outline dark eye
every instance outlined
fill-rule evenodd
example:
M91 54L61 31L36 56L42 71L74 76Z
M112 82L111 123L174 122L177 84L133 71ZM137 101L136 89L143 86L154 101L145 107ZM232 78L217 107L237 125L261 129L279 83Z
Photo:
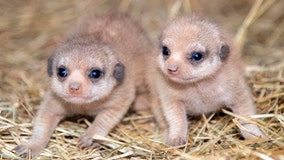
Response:
M199 61L203 58L203 54L199 52L194 52L191 54L191 58L190 59L194 61Z
M58 76L63 78L68 76L68 72L66 68L63 66L61 68L60 66L57 70L57 74Z
M90 71L89 76L90 78L97 79L101 77L103 73L102 72L102 71L98 69L94 69Z
M169 47L163 46L162 49L162 54L165 56L169 56L170 53L168 52L170 52L168 48Z

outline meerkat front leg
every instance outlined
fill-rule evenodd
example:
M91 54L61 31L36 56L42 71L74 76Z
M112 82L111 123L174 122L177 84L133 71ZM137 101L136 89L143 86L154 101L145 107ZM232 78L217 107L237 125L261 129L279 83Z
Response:
M239 121L243 128L240 128L240 131L242 135L245 139L249 139L261 137L265 137L265 136L262 132L257 125L250 123L244 120L239 119L238 121ZM246 105L241 105L239 104L235 106L232 106L233 109L232 109L234 113L242 116L246 118L255 114L255 112L250 109L250 106Z
M151 111L154 116L155 120L157 123L159 127L163 132L163 134L162 136L164 140L167 139L168 139L169 133L168 134L169 130L169 126L165 118L165 116L163 112L162 106L161 105L160 100L156 94L152 93L153 92L154 92L153 90L150 94L151 96L150 95L151 103L150 101L151 108L150 106Z
M254 104L253 103L248 92L249 91L245 91L238 99L234 105L229 105L229 108L236 114L240 115L244 117L248 117L253 115L256 113ZM244 129L240 128L241 133L244 138L246 139L250 139L260 137L265 137L265 136L262 132L257 125L250 123L244 120L239 120L240 123Z
M127 104L127 105L120 107L111 107L102 111L97 114L94 121L93 122L86 131L79 139L78 146L80 147L84 147L95 146L99 144L94 142L92 138L94 135L99 135L105 137L111 130L113 128L118 124L123 117L127 111L127 107L124 106L130 106L130 104Z
M28 157L33 157L39 154L42 149L47 145L52 134L59 122L64 116L64 115L59 113L58 111L57 113L58 109L53 110L51 105L57 105L56 103L52 103L55 101L48 101L51 100L47 98L45 102L40 108L36 117L31 139L26 143L17 146L14 150L19 156L23 158Z
M172 146L177 146L182 145L186 143L186 141L188 130L188 125L187 116L184 103L180 101L173 101L169 103L164 104L162 100L162 102L165 116L167 123L168 121L169 129L169 133L167 141L167 145L168 144Z

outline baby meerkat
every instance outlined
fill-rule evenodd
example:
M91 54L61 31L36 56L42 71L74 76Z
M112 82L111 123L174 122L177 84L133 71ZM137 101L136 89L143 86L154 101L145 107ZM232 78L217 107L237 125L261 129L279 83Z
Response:
M79 114L95 116L94 120L87 130L79 139L78 146L81 147L93 146L97 144L92 139L93 135L106 136L115 125L117 125L128 110L137 95L143 94L145 87L143 87L144 65L144 56L148 51L149 41L141 27L131 20L128 16L121 14L114 13L103 16L91 16L76 27L58 47L48 60L48 74L51 80L49 91L46 94L37 114L32 135L29 141L18 146L14 149L20 157L34 156L38 155L43 148L47 145L54 130L58 124L64 117Z
M236 51L230 41L218 26L195 15L196 16L187 16L179 17L171 21L162 32L160 38L160 52L149 57L147 66L148 71L147 78L151 92L152 102L151 108L158 123L164 131L164 138L169 145L173 146L185 144L188 132L188 128L187 115L199 115L217 111L224 107L231 109L236 114L247 117L255 114L255 107L249 89L246 84L241 67L240 53ZM240 120L240 122L244 128L241 128L242 136L247 139L251 138L264 136L256 125Z

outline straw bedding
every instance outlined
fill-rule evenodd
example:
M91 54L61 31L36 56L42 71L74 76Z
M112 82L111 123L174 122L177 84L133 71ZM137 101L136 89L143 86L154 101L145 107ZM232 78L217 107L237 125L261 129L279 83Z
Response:
M152 115L149 111L129 112L118 126L112 130L108 137L93 137L101 141L101 145L96 148L79 149L76 145L79 135L83 133L91 122L89 118L79 117L63 121L56 129L48 145L37 159L195 159L263 159L267 160L278 159L284 159L284 77L284 58L283 37L284 24L283 1L279 0L261 1L263 0L247 1L242 0L233 2L224 0L212 1L188 1L176 0L164 1L160 0L152 1L121 0L117 1L84 1L68 0L56 1L14 0L8 1L0 0L0 40L0 139L1 159L14 159L18 158L11 150L18 144L25 141L30 137L32 128L32 121L46 90L48 86L48 77L46 73L46 60L67 30L82 17L90 13L105 13L109 11L119 11L128 13L132 18L140 22L148 32L151 38L155 43L161 29L167 20L179 14L188 14L192 11L202 14L210 19L220 23L235 36L236 43L242 48L246 71L246 78L255 100L258 114L248 121L257 124L268 137L255 140L243 140L238 130L237 116L230 112L225 110L219 113L203 116L189 118L189 129L188 142L185 146L173 147L167 146L161 139L161 132L157 126Z

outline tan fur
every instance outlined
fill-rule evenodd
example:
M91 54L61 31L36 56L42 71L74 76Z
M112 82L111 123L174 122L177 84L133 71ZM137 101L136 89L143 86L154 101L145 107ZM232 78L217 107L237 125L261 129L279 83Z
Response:
M47 144L56 126L63 117L75 114L84 114L93 116L96 115L95 119L84 134L79 139L78 146L85 147L95 145L92 139L92 135L106 136L110 131L121 119L134 101L136 94L138 98L146 92L143 79L144 73L144 55L147 54L149 47L149 42L142 29L125 15L115 13L104 16L94 16L90 17L75 28L58 47L49 60L49 74L51 77L51 83L50 88L43 101L37 114L31 139L28 142L16 147L15 150L21 157L27 157L30 150L31 156L36 156ZM92 79L88 76L93 69L99 69L104 73L99 79ZM63 66L67 68L68 76L63 78L57 75L58 68ZM143 106L142 102L135 102L139 105Z
M245 117L255 114L255 108L248 88L242 75L243 72L241 68L240 55L223 33L216 25L201 18L196 16L189 17L179 17L170 22L162 32L160 39L160 44L159 51L155 54L149 57L147 67L147 80L151 91L152 103L151 107L158 123L164 131L164 138L170 146L181 145L185 143L188 132L187 114L192 115L198 115L218 111L221 107L226 107L230 109L235 113ZM264 136L257 126L240 121L242 125L248 129L250 133L243 130L241 132L245 139ZM195 51L203 54L203 59L199 61L195 61L191 60L191 54ZM167 47L170 55L168 56L163 56L163 47Z

